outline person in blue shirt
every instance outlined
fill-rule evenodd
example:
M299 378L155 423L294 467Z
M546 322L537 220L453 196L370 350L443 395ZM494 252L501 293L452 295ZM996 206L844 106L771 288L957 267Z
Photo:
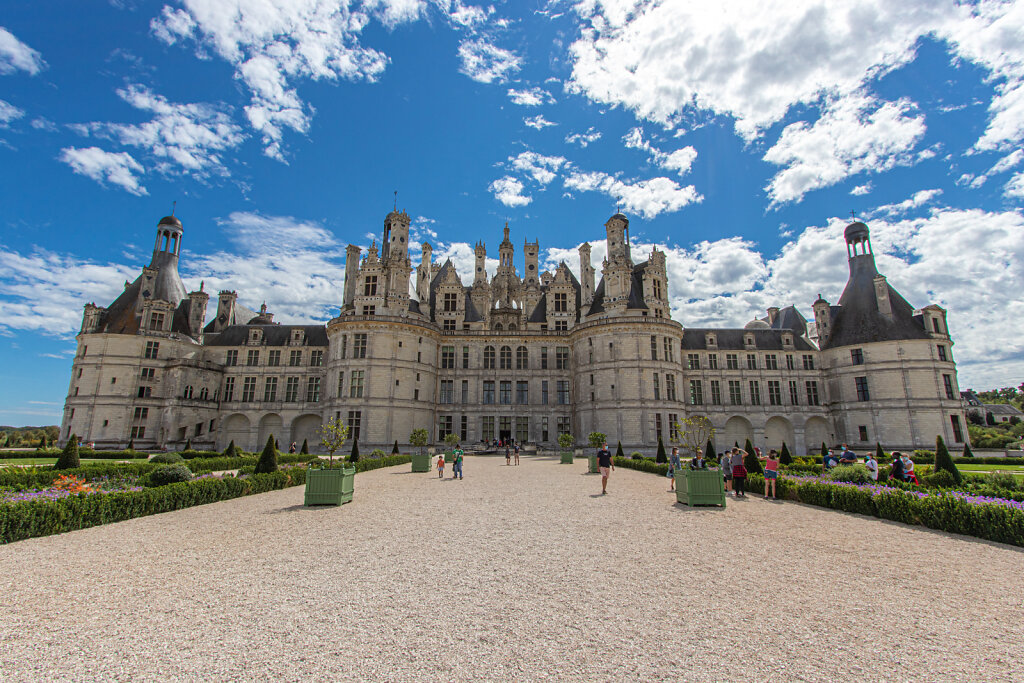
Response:
M681 469L681 461L678 448L673 446L669 459L669 467L667 475L670 479L670 491L675 491L674 482L674 477L675 471Z

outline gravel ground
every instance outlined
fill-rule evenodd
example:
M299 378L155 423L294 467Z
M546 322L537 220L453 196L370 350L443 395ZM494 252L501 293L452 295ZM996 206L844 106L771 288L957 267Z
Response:
M562 466L549 457L524 457L521 467L505 467L503 458L468 457L463 482L410 473L407 465L357 475L355 502L340 508L303 508L300 487L0 547L0 679L6 681L69 680L480 681L733 681L1024 681L1024 601L1021 596L1024 553L1012 547L791 503L730 499L728 509L677 507L665 479L621 468L613 473L608 496L601 496L599 476L582 474L586 463Z

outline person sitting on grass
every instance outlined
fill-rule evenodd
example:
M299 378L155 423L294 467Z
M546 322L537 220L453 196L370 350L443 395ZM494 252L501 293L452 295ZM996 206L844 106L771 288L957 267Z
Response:
M766 457L760 459L765 460L764 469L764 498L769 499L769 487L771 490L771 499L778 500L776 488L776 484L780 462L778 454L775 449L771 449Z

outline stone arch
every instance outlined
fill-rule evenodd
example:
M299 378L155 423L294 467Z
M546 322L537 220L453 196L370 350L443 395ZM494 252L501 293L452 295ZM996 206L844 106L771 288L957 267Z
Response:
M502 324L500 323L495 323L494 328L497 331L501 331L503 328Z
M787 419L779 416L775 416L768 419L765 425L764 431L765 437L765 446L769 449L775 449L780 450L784 441L789 447L791 451L796 448L793 424Z
M828 422L823 417L815 416L808 419L804 427L805 454L816 454L820 452L821 443L825 442L827 445L830 440L831 429Z
M233 414L224 419L221 423L221 432L223 436L223 444L225 447L233 440L238 448L245 450L253 450L253 445L251 442L251 423L248 417L242 414Z
M721 432L721 436L717 435L714 440L717 447L721 450L734 447L737 442L740 448L743 448L746 440L749 439L753 442L753 430L751 422L747 419L741 416L733 416L727 420Z
M273 413L268 413L261 418L259 422L258 435L258 444L261 448L266 442L268 437L272 434L285 451L288 447L288 443L281 443L286 441L287 436L283 431L283 421L280 415Z
M316 414L305 414L297 417L291 422L291 438L289 442L294 441L300 448L303 440L308 440L309 448L311 452L318 452L319 439L316 432L323 421L321 416Z

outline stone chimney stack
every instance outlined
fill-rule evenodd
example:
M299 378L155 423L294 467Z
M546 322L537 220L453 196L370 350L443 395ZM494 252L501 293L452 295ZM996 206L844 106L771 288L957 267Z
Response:
M819 295L818 299L814 302L813 307L815 322L816 337L819 348L822 348L827 341L830 333L831 313L831 305Z
M189 324L190 336L197 341L201 340L205 323L205 318L209 297L205 292L202 283L199 291L190 292L188 295L190 301L189 318Z
M361 250L357 245L348 244L346 251L345 276L342 308L350 308L353 304L355 295Z
M878 273L873 279L878 311L885 317L891 320L893 315L886 277Z
M591 260L591 245L586 242L579 247L580 269L581 299L581 304L584 308L588 307L592 304L593 300L595 284L595 270L592 265Z

